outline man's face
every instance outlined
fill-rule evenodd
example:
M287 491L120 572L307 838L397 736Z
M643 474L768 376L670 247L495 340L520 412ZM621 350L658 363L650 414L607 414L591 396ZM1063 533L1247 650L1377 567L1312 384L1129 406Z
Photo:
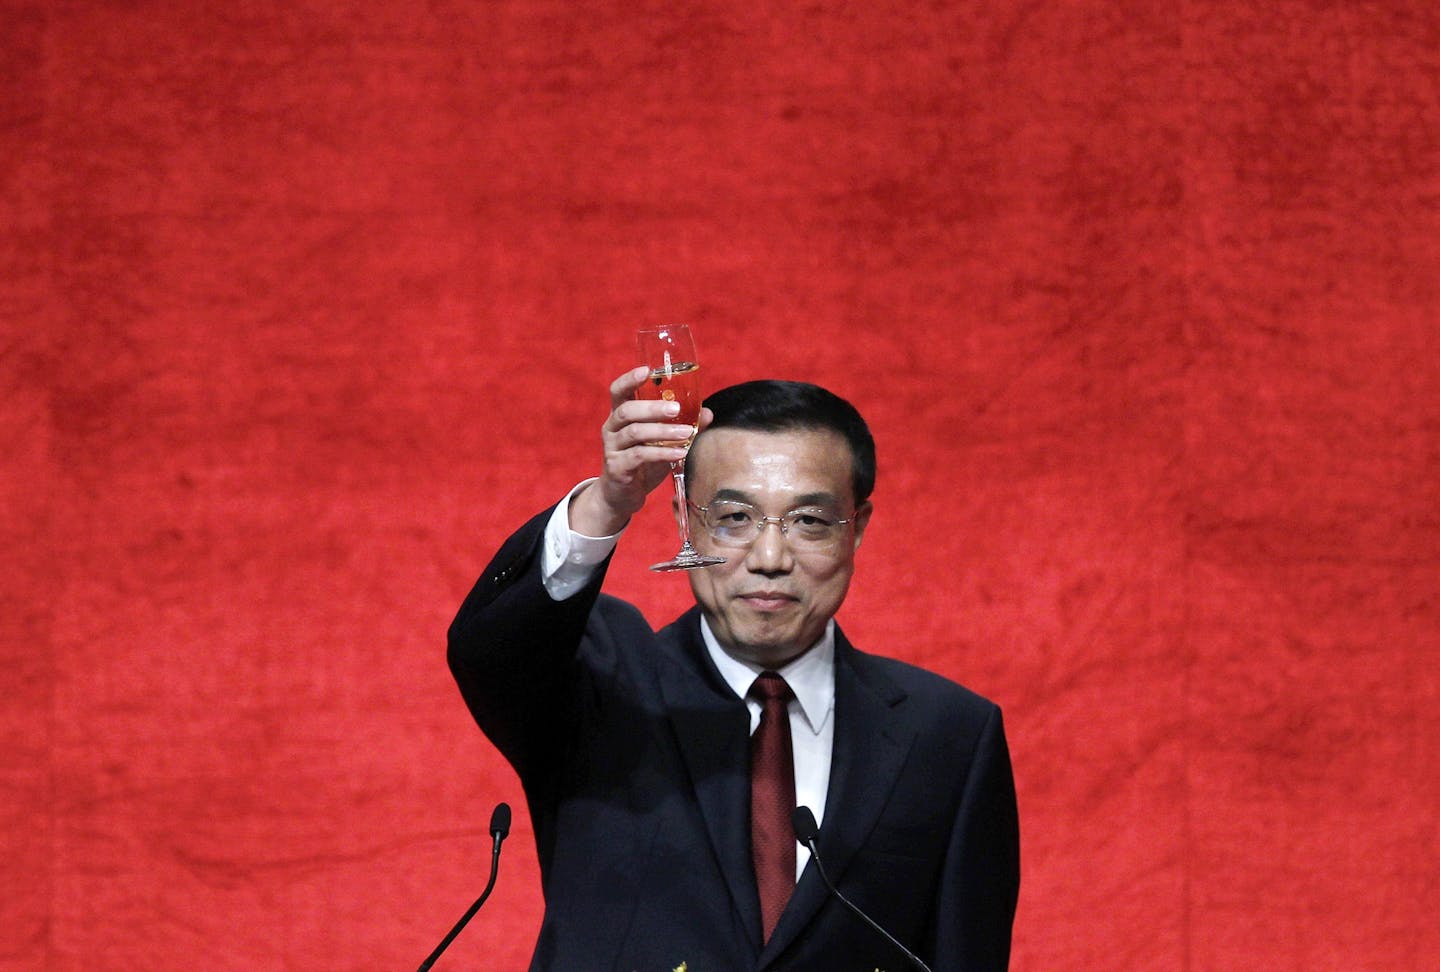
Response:
M735 657L774 669L812 647L842 603L853 572L855 554L871 510L868 501L855 510L852 480L852 453L845 439L834 431L809 429L772 432L722 428L700 434L692 448L694 476L686 479L690 501L705 506L719 498L747 503L764 516L781 516L796 508L817 506L833 509L840 518L854 518L829 549L795 549L772 520L748 547L722 546L713 540L698 513L691 515L692 539L698 550L726 557L727 563L689 572L692 590L721 645Z

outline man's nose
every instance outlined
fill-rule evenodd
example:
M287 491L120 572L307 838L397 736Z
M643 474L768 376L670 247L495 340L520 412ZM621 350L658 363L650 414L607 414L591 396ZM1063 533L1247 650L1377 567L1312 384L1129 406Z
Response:
M787 539L779 523L768 519L761 521L757 535L750 545L745 563L750 570L761 573L788 572L792 563L792 553Z

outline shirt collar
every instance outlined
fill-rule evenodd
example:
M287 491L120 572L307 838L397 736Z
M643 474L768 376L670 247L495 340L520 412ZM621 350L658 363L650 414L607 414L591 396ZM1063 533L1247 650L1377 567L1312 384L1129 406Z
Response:
M818 735L824 727L833 710L835 689L834 681L835 622L832 618L827 624L821 638L808 650L777 670L794 692L802 714L811 731ZM700 620L702 638L718 670L737 697L745 698L753 681L765 668L732 657L721 646L702 612Z

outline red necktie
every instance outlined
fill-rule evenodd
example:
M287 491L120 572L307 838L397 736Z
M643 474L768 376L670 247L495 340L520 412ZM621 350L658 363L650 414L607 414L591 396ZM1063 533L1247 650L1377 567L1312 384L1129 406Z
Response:
M758 727L751 737L751 811L752 855L762 912L764 939L768 940L795 886L796 846L791 819L795 806L793 757L788 704L794 693L780 675L767 671L757 677L748 694L762 703L762 711Z

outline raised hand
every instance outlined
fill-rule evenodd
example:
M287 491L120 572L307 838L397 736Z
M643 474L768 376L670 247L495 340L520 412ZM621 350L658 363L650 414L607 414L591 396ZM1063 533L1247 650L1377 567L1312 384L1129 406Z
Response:
M688 443L692 433L691 426L675 424L680 410L678 402L635 399L635 393L650 376L650 368L641 365L617 377L610 386L611 411L601 428L602 466L599 479L573 498L569 512L571 529L587 536L606 536L618 532L643 505L647 495L671 475L671 464L683 461L687 447L673 445L678 441ZM711 419L708 409L701 409L698 428L703 429Z

